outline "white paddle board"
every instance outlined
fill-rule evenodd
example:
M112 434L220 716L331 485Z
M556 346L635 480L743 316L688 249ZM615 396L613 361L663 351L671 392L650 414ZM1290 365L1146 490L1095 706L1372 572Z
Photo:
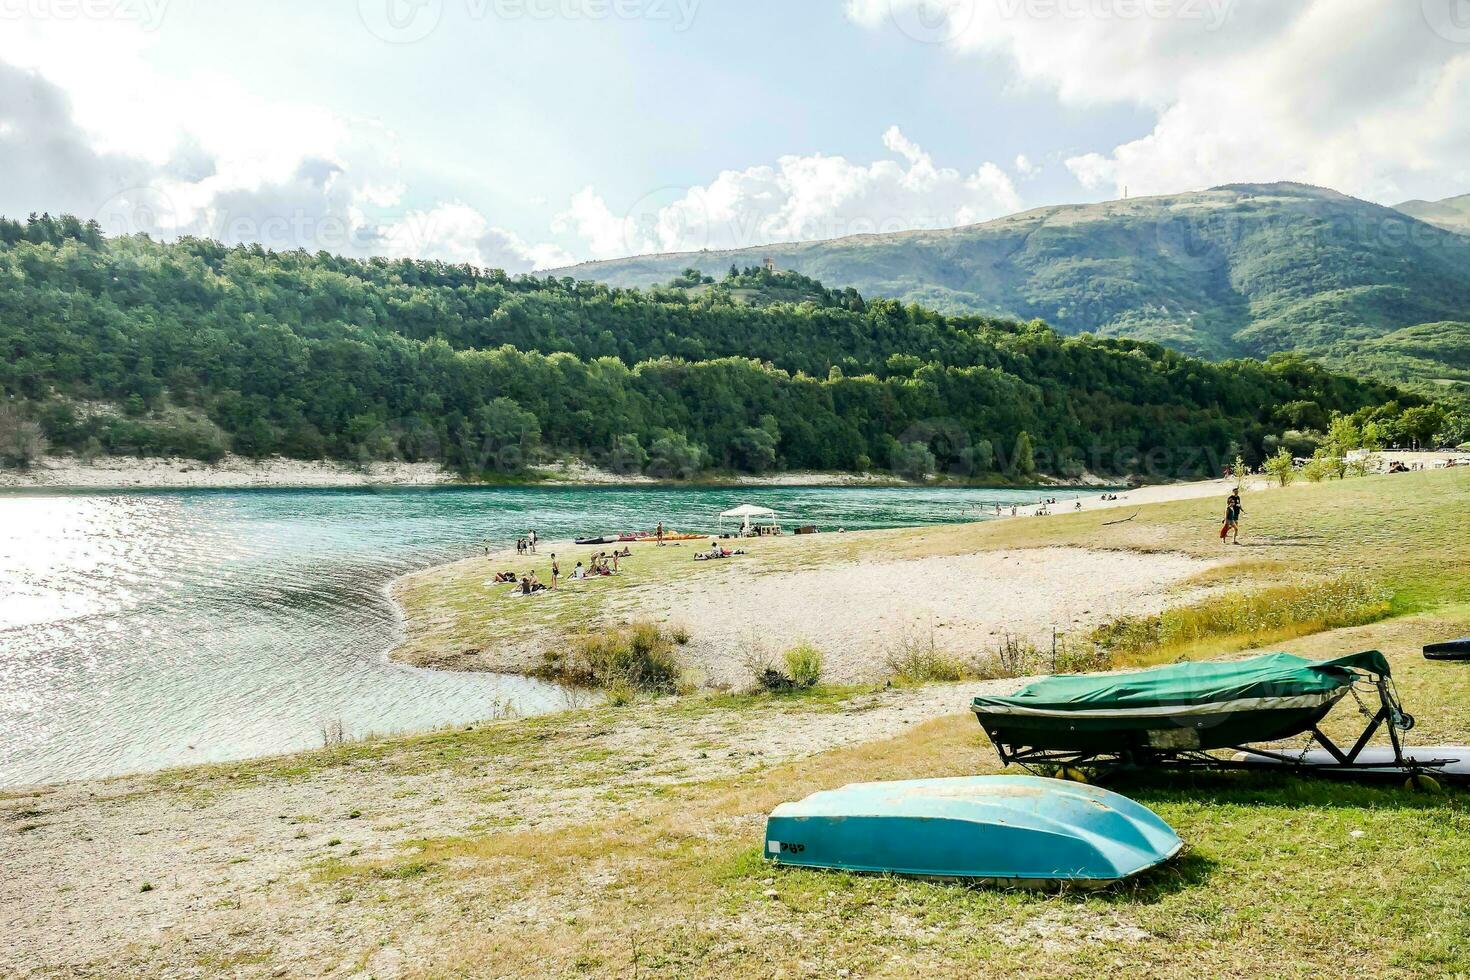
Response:
M1402 755L1407 762L1424 767L1432 773L1439 772L1449 775L1470 776L1470 746L1405 746ZM1392 748L1373 746L1364 749L1354 762L1355 770L1390 773L1403 771L1394 761ZM1310 766L1329 766L1337 764L1337 760L1325 749L1314 749L1306 751L1281 753L1292 763ZM1234 756L1234 761L1256 764L1281 764L1282 760L1240 752ZM1445 764L1441 766L1434 763L1445 759Z

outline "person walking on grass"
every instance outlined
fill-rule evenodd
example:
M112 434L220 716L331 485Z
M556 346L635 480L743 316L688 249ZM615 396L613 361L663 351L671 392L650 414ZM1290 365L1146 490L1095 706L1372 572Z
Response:
M663 539L664 535L664 526L661 520L657 523L656 532L657 546L662 547L664 543Z
M559 564L555 553L551 553L551 577L552 581L551 588L556 589L560 575Z
M1223 543L1228 535L1233 543L1238 545L1239 523L1243 510L1241 497L1238 490L1231 492L1227 500L1224 522L1220 534Z

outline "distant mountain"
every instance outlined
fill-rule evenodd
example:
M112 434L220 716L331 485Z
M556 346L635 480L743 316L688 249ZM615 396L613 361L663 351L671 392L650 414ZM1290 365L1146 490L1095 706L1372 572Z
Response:
M1420 220L1453 231L1470 235L1470 193L1434 202L1414 200L1397 205L1396 209Z
M830 241L639 257L581 264L554 273L626 286L664 284L690 266L719 277L733 264L742 268L765 262L818 279L830 288L854 287L865 295L892 297L945 311L1041 319L1067 334L1088 332L1152 340L1197 355L1215 358L1297 351L1331 361L1354 355L1359 346L1414 326L1470 321L1470 239L1402 212L1314 186L1282 183L1225 186L1201 192L1082 205L1047 207L964 228L849 237ZM1451 327L1450 347L1461 342L1459 330Z

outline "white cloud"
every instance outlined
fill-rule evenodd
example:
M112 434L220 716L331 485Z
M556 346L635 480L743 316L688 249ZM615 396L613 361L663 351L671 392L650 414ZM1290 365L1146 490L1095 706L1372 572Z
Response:
M598 258L657 252L734 248L784 241L800 241L921 228L951 227L980 221L1016 210L1021 203L1009 176L995 164L986 162L970 174L936 165L930 155L893 125L882 135L883 146L903 160L880 159L866 165L836 155L783 156L774 164L724 171L708 184L685 189L670 188L648 194L619 215L590 187L578 193L555 221L554 230L576 234Z
M0 214L19 216L42 209L97 219L110 234L143 231L164 239L183 234L205 235L230 243L257 242L275 249L323 249L341 254L406 256L502 267L515 272L564 264L571 258L555 246L529 244L464 204L452 203L414 210L401 207L408 190L400 175L394 136L371 121L339 117L315 107L262 99L220 73L181 81L160 75L146 59L152 36L124 18L74 21L7 21L0 42Z
M1154 111L1154 129L1141 138L1076 154L1065 162L1085 187L1159 194L1232 181L1295 179L1381 200L1392 200L1414 188L1451 190L1470 182L1470 126L1465 121L1470 95L1470 30L1457 33L1451 9L1459 0L902 0L847 0L849 17L866 26L916 33L912 24L926 25L951 49L1008 60L1020 85L1050 89L1066 105L1134 104Z
M480 212L466 205L456 203L441 205L429 211L412 211L395 221L375 228L371 239L362 244L372 254L411 255L519 272L570 264L574 258L555 245L530 245L513 232L492 226Z
M1023 154L1019 154L1015 159L1014 164L1014 168L1017 174L1025 178L1030 178L1035 176L1040 173L1041 167L1030 159L1029 155Z

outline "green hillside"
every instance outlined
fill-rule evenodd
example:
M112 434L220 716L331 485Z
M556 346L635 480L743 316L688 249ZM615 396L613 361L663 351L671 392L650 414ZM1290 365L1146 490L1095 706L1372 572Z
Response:
M1470 193L1434 202L1414 200L1397 205L1396 209L1412 216L1421 221L1464 234L1470 234Z
M1439 391L1442 397L1470 399L1470 322L1443 322L1409 327L1381 337L1354 343L1346 342L1332 348L1325 360L1339 369L1358 374L1385 378L1422 389Z
M1254 462L1280 445L1306 446L1336 412L1353 414L1386 440L1461 431L1464 422L1379 384L1360 382L1294 358L1212 364L1132 339L1063 338L1045 325L941 314L754 268L647 292L430 262L349 259L188 239L164 245L140 236L105 240L94 225L44 217L0 222L0 462L33 456L41 436L58 448L90 453L216 457L225 452L307 458L440 460L468 474L521 473L543 458L577 456L628 472L687 478L704 470L889 469L915 476L935 472L976 479L1029 479L1038 473L1188 475L1215 472L1239 450Z
M1267 355L1288 350L1325 358L1341 343L1369 341L1418 324L1470 321L1470 239L1390 209L1318 188L1294 184L1231 185L1197 193L1040 209L965 228L855 237L831 241L615 260L575 266L564 273L626 286L661 284L690 265L715 276L730 265L758 265L765 259L833 286L851 286L868 296L888 296L946 311L1042 319L1065 334L1093 333L1146 339L1209 358Z

